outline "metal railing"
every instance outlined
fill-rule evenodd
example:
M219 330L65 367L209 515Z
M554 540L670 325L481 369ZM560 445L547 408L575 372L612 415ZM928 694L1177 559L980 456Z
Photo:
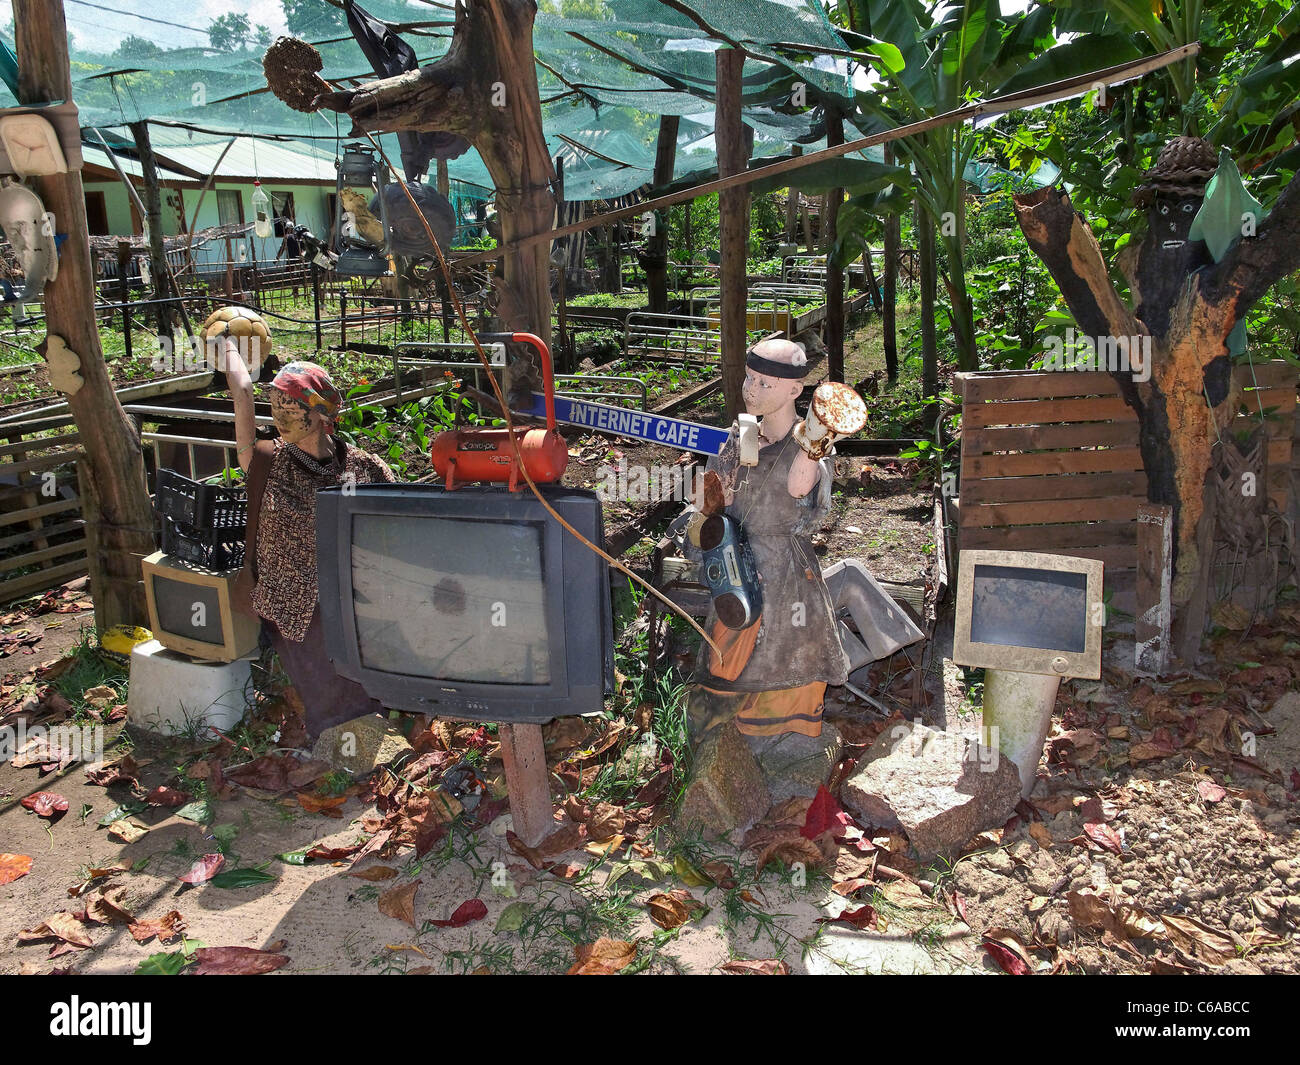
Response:
M677 356L684 363L721 361L721 335L714 323L707 318L647 312L633 312L627 316L623 353L625 361L636 357L664 357Z
M555 395L567 398L583 399L594 402L608 400L639 400L641 410L648 410L648 392L646 384L643 380L634 376L615 375L575 374L573 375L558 375L554 377L557 387ZM560 390L558 386L563 382L606 382L631 386L637 391L630 393L616 392L603 390L583 391Z
M437 360L411 356L405 353L416 349L426 351L430 350L445 351L450 350L476 352L475 345L467 343L446 343L413 341L397 343L394 347L392 359L395 393L400 403L403 397L402 382L402 367L439 370L468 371L474 374L475 388L483 392L482 365L476 358L463 361ZM500 342L482 345L489 356L489 362L493 367L504 368L506 363L505 345Z

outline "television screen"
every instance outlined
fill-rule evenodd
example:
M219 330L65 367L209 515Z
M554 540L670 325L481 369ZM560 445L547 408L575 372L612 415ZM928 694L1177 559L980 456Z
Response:
M156 627L168 634L221 646L225 641L219 592L217 588L169 578L155 573L152 577L154 598L157 611Z
M353 517L351 558L354 612L361 665L367 669L446 680L545 686L550 682L549 644L546 624L542 526L535 522L472 521L432 517L361 514Z
M980 643L1081 653L1086 650L1088 618L1087 573L1008 566L975 564L970 621L970 640Z
M323 490L317 496L318 580L326 649L341 674L356 681L388 707L472 720L519 722L600 711L613 682L612 617L608 574L604 560L563 527L531 493L513 493L504 488L467 486L451 492L429 484L376 484ZM604 544L600 500L590 491L549 486L541 489L549 505L592 544Z

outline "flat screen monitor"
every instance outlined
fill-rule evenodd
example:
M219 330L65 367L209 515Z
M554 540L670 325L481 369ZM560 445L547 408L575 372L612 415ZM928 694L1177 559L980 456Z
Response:
M196 658L213 661L232 661L252 653L258 646L260 621L232 609L231 592L238 572L215 572L195 566L159 551L143 559L142 566L151 628L155 637L166 648Z
M1104 617L1102 598L1103 563L1099 560L1032 552L968 550L960 554L953 660L960 665L1099 679L1101 639Z
M532 495L494 487L465 487L449 493L440 486L375 484L323 490L317 497L318 578L327 650L339 670L389 707L454 717L503 722L544 721L556 716L601 711L613 681L612 622L608 575L605 561L565 530ZM544 486L548 503L590 542L603 545L600 500L590 491Z

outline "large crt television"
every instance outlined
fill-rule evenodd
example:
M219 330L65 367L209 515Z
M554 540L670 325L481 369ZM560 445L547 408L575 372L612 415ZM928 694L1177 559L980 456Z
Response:
M151 628L156 639L166 648L198 659L229 662L246 656L258 649L260 621L233 609L231 595L238 571L220 572L208 570L157 551L141 561Z
M492 487L466 487L450 492L440 486L421 484L371 484L324 489L316 496L319 591L327 651L341 674L359 682L372 697L393 708L482 721L541 722L556 716L599 712L613 684L612 617L606 562L556 522L533 495ZM602 507L592 491L542 486L546 501L590 542L603 547Z

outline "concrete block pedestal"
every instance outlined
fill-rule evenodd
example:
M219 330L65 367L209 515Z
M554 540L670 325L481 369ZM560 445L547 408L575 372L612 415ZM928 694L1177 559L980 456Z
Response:
M133 726L166 736L185 735L200 739L213 739L212 728L225 732L237 725L252 703L251 655L228 663L202 661L168 650L156 639L136 646L131 655L128 703L128 722Z

